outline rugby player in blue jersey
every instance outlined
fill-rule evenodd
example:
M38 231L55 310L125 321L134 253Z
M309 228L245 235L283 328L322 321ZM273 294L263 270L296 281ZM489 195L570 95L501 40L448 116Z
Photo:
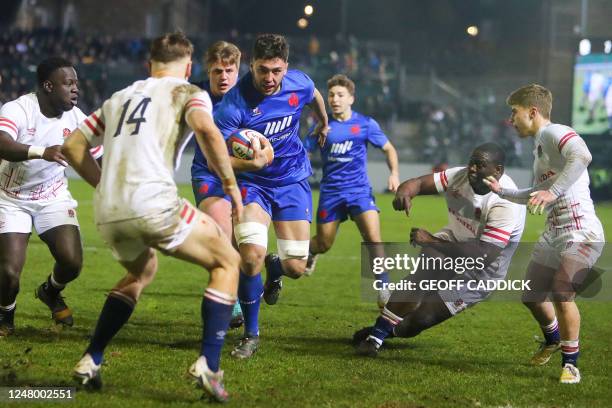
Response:
M289 46L284 36L273 34L261 34L255 40L249 72L239 80L238 84L227 93L215 111L215 122L226 138L237 129L246 128L256 130L265 136L261 150L255 151L253 160L243 160L232 157L232 165L237 173L245 206L245 211L240 223L234 226L234 234L242 257L239 290L239 297L245 320L245 335L232 354L235 358L248 358L256 351L259 343L258 317L262 293L268 305L276 303L281 286L282 274L298 279L304 272L308 255L312 203L311 191L307 180L312 172L306 151L299 137L299 119L305 104L311 108L319 123L314 132L322 145L325 141L328 123L324 100L311 79L301 71L288 69ZM266 256L269 224L273 223L277 238L278 255ZM274 160L269 164L263 151L270 143L274 150ZM265 259L267 271L265 288L260 273Z
M229 196L224 193L221 181L215 173L210 169L202 151L196 143L191 173L193 190L197 206L202 211L213 218L227 236L232 238L231 200ZM217 41L207 49L204 60L207 67L208 80L198 85L209 93L213 106L213 113L225 94L236 84L239 72L241 53L237 46L225 41ZM237 301L234 307L230 324L232 328L240 327L244 321L240 305Z
M334 242L340 223L350 217L356 223L364 242L374 243L381 242L378 209L375 203L367 173L367 147L369 143L384 152L390 172L387 188L395 193L399 184L398 160L396 151L375 120L352 110L352 106L354 102L355 88L353 81L344 75L336 75L328 80L328 101L333 117L329 124L330 130L326 142L320 149L323 165L323 176L321 182L319 204L317 214L317 234L311 239L306 274L310 275L314 271L318 255L327 252ZM389 291L379 291L378 305L383 308L389 295ZM308 150L313 152L318 146L313 138L309 137L304 140ZM385 282L386 273L379 277ZM372 245L371 250L382 249Z

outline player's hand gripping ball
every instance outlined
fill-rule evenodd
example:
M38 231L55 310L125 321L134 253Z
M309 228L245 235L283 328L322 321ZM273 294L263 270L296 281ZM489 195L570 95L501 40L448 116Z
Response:
M237 158L245 160L253 160L257 150L260 150L266 156L268 164L271 163L274 157L274 152L272 147L265 136L255 130L249 129L239 129L232 133L227 140L229 154Z

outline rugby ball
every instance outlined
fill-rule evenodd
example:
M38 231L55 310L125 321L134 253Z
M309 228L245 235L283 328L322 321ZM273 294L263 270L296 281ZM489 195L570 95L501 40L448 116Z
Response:
M255 130L249 129L239 129L232 133L227 140L228 150L229 148L229 154L237 158L245 160L252 160L254 155L253 145L254 146L261 149L261 139L265 138L265 136ZM273 149L269 146L264 149L268 160L268 164L271 163L274 157Z

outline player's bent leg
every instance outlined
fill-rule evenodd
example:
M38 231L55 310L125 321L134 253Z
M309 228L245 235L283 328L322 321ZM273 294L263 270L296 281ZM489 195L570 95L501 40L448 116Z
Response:
M232 210L231 203L222 197L214 196L204 198L197 207L206 214L212 217L213 219L225 234L225 235L231 239L233 238L232 217L231 212ZM232 318L230 322L230 328L239 328L244 322L242 311L239 302L236 302L232 314Z
M135 260L127 261L120 261L123 267L127 269L127 273L114 287L109 294L104 304L89 344L84 354L73 370L73 376L77 383L88 388L99 389L102 385L100 371L105 348L129 319L144 288L153 281L157 268L157 257L154 250L148 248L135 258Z
M238 290L238 297L244 317L244 334L236 348L232 351L231 355L236 358L241 359L249 358L257 351L259 343L259 332L258 319L262 294L264 287L260 271L265 257L268 239L268 228L270 221L270 216L258 203L254 202L245 206L244 214L240 224L234 225L234 234L236 242L240 250L241 259L240 274Z
M210 216L218 225L228 238L232 238L232 216L231 212L232 210L231 203L222 197L214 197L208 197L201 201L198 207L201 211Z
M16 306L16 297L19 291L19 287L20 277L25 261L26 250L30 234L22 233L2 233L0 236L0 337L11 335L14 331L14 317Z
M417 309L406 318L395 329L393 334L397 337L409 338L417 336L421 332L439 324L454 316L449 310L444 302L437 293L433 293L425 297Z
M310 239L309 252L304 274L307 276L313 275L319 255L327 252L332 246L335 240L340 222L340 219L328 222L322 223L317 223L317 232L315 236Z
M297 220L295 221L274 221L274 225L277 238L277 247L284 274L294 279L301 277L304 273L307 259L310 240L310 223L305 220Z
M368 248L370 259L385 257L384 248L383 246L379 244L382 240L380 232L380 224L378 210L366 210L352 217L356 223L362 237L363 242L373 244L368 246ZM379 308L383 308L388 301L391 293L388 289L382 289L378 291L377 301ZM388 273L385 271L376 275L376 279L380 280L384 283L388 283L389 281Z
M265 259L267 273L264 288L264 299L268 305L274 305L278 300L282 286L282 276L286 275L294 279L301 277L304 273L308 257L309 237L309 222L304 220L296 221L275 221L274 224L277 237L277 245L278 255L274 254L269 254Z
M65 302L61 292L66 286L70 282L78 277L82 268L83 256L81 240L79 229L76 225L60 225L47 230L39 236L46 244L55 260L55 264L52 273L48 276L46 281L39 286L34 295L43 302L50 309L53 320L58 324L73 326L73 321L72 312Z
M549 361L553 354L560 349L560 336L559 327L555 310L552 303L548 300L553 286L553 278L556 272L554 268L546 266L537 262L531 261L529 265L525 279L531 282L531 290L523 293L522 298L523 303L530 311L534 318L540 326L544 339L535 339L539 343L537 351L530 358L530 364L536 366L544 365Z

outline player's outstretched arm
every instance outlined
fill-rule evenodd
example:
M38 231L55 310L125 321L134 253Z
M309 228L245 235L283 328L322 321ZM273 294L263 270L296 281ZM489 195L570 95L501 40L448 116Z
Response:
M405 211L408 217L412 205L411 202L412 198L418 195L429 195L438 194L435 184L433 174L430 174L407 180L401 183L397 189L395 197L393 201L393 208L397 211Z
M323 147L325 143L329 129L328 122L328 118L325 107L325 102L323 97L319 91L315 87L314 94L314 98L310 104L308 105L312 110L316 117L317 121L317 125L313 131L313 135L317 135L318 141L319 146Z
M56 162L66 167L66 161L64 156L61 152L61 145L56 145L47 147L30 145L20 143L14 140L10 135L3 131L0 131L0 159L2 159L13 162L18 162L35 159L42 159L49 161Z
M93 157L90 152L91 147L84 134L77 128L65 141L61 150L67 161L84 180L93 187L96 187L100 181L101 171L100 167L97 162Z
M232 200L234 214L237 220L241 219L243 208L241 197L224 139L214 122L212 117L207 113L201 110L193 110L188 115L186 119L190 127L194 130L198 144L210 165L222 181L224 192L229 195Z
M397 151L391 143L387 142L382 148L382 150L386 156L387 165L390 171L390 174L388 180L388 186L387 188L389 191L396 192L398 188L399 184L399 168Z

